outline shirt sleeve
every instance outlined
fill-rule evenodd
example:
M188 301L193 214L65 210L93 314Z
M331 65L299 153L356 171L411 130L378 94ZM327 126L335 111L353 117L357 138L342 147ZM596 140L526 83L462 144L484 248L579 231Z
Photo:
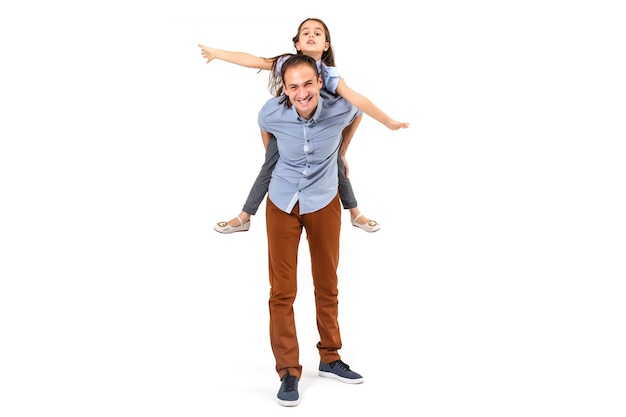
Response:
M258 114L258 118L257 118L260 129L266 132L268 131L266 126L265 123L265 111L266 105L264 105L261 109Z
M322 63L320 70L322 76L323 84L324 89L332 94L336 94L336 90L339 82L340 77L338 69L335 67L329 67Z
M276 63L275 70L275 76L279 78L280 78L281 74L282 66L284 63L289 57L290 56L281 56L283 57L279 57Z

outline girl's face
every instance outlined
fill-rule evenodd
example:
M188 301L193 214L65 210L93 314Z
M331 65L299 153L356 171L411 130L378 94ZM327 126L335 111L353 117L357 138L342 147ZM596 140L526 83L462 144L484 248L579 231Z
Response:
M295 45L297 50L306 55L311 56L317 60L321 59L321 55L330 47L330 43L327 41L324 29L319 22L312 20L307 20L301 27L298 40Z

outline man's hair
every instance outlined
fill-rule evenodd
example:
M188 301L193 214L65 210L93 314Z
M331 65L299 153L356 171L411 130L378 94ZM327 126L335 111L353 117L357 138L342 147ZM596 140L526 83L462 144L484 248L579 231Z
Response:
M315 59L306 55L300 54L294 54L296 55L291 55L286 59L282 65L281 70L281 78L284 82L286 73L289 68L296 67L302 65L307 65L311 67L314 71L316 79L320 78L319 77L319 73L317 65ZM279 102L281 104L285 104L286 108L291 108L291 102L286 94L284 94Z

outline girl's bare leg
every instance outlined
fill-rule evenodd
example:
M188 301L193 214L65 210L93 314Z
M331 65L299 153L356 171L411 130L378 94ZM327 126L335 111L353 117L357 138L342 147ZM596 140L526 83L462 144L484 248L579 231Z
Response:
M363 225L369 223L370 219L363 215L360 211L358 207L356 207L349 209L349 211L352 219L358 218L356 217L360 215L361 215L357 220L358 223ZM235 221L237 220L236 218Z
M244 224L250 221L251 215L245 211L241 211L239 215L239 217L243 223L241 224ZM233 227L237 227L241 225L238 218L234 216L234 218L228 221L228 225Z

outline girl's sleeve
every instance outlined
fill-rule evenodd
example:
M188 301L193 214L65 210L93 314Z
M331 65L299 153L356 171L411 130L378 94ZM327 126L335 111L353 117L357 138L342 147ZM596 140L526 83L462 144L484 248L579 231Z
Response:
M277 60L275 68L275 76L280 79L282 66L289 56L282 56L277 59Z
M335 67L330 67L323 64L321 68L321 72L323 83L323 88L327 91L334 95L336 91L340 78L338 69Z

